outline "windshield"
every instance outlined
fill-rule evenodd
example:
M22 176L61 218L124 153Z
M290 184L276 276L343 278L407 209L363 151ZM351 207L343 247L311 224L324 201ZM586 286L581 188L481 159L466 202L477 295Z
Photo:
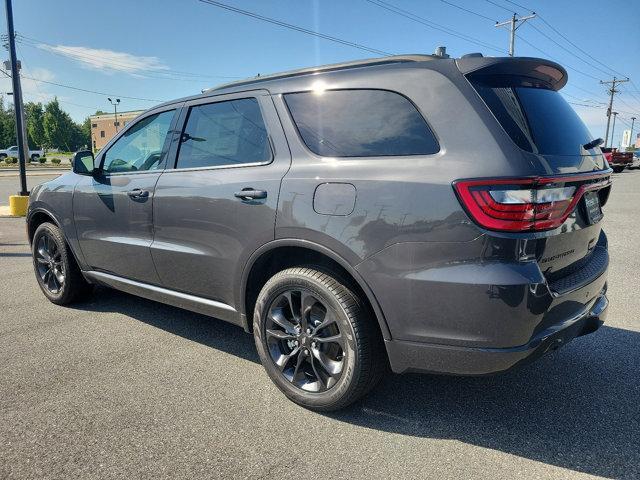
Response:
M546 155L578 155L589 153L581 147L592 140L590 132L572 108L557 91L541 88L518 86L496 86L472 79L472 84L503 128L520 148L530 152Z

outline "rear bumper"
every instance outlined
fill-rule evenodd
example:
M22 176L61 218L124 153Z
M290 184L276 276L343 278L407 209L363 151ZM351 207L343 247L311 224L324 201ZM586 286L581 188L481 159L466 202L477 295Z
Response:
M460 375L484 375L502 372L532 361L550 351L558 349L576 337L594 332L603 324L606 318L608 302L604 288L590 308L579 315L552 326L540 332L527 343L520 346L508 348L480 348L455 346L393 340L386 341L386 346L392 370L397 373L415 372Z

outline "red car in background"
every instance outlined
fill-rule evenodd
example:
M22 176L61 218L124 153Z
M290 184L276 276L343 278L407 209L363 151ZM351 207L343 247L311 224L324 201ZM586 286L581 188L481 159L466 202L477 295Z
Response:
M607 161L614 172L618 173L622 172L625 168L630 167L633 163L633 152L619 152L617 148L602 147L601 149Z

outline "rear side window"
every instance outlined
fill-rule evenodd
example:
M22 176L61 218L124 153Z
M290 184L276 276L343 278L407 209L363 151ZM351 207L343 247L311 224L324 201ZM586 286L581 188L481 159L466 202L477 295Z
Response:
M177 162L177 168L185 168L227 166L247 164L268 163L272 158L266 129L257 99L247 98L194 106L190 110L185 128L183 132Z
M394 92L379 90L328 90L321 92L309 92L289 94L285 95L285 100L298 130L304 142L311 151L322 156L345 157L374 156L397 156L433 154L439 151L439 145L433 133L422 116L408 99Z
M589 143L592 139L590 132L572 108L557 91L541 88L505 85L503 81L497 86L485 81L472 80L472 84L503 128L517 145L524 150L545 155L581 155L582 145Z

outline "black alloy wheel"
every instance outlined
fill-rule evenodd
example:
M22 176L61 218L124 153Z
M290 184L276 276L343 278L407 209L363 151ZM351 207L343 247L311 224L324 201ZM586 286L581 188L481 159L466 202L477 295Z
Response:
M254 312L253 331L260 360L272 381L289 399L307 408L319 411L331 411L346 407L369 392L387 370L388 364L377 320L355 288L339 274L318 266L288 268L273 275L262 288L257 298Z
M336 314L308 290L302 289L292 289L282 293L271 302L265 324L265 335L270 356L279 369L284 378L300 389L311 392L321 392L332 388L340 378L345 364L345 338L338 325Z
M38 226L33 234L32 245L33 266L39 286L46 297L55 304L64 305L84 298L91 293L92 287L85 279L80 270L71 251L68 246L60 229L52 223L46 222Z
M42 284L47 290L53 294L58 294L64 286L65 280L65 270L62 259L62 253L55 240L47 231L38 237L39 238L34 250L34 257L36 264L36 271L40 278Z

